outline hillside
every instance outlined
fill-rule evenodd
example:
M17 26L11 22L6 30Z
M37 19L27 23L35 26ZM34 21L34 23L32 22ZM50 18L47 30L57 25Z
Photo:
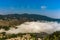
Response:
M25 22L28 21L39 21L37 20L42 21L55 21L60 22L60 19L56 19L45 16L41 15L31 14L24 13L26 14L12 14L4 15L0 15L0 26L13 26L13 27L17 25L21 25L20 24Z
M60 19L56 19L45 16L41 15L33 14L29 14L25 13L23 14L12 14L4 15L0 15L0 19L5 20L9 20L10 18L10 20L14 19L23 20L21 19L26 19L35 21L39 20L42 21L40 20L49 21L59 21Z

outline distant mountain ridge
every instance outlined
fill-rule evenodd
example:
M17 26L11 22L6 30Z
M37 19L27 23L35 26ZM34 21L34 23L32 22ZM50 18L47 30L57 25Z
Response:
M29 14L26 13L22 14L12 14L4 15L0 15L0 19L6 20L9 19L18 19L19 20L23 18L24 19L26 19L32 21L38 21L36 20L43 21L41 20L46 21L55 21L60 22L60 19L56 19L45 16L41 15L33 14Z

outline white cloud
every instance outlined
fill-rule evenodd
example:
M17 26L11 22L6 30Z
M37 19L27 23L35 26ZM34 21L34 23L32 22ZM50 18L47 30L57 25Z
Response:
M46 6L41 6L41 10L42 8L43 10L47 8Z

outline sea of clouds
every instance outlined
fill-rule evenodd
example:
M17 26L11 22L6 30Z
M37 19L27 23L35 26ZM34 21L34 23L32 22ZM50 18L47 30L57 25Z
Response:
M60 23L56 22L46 22L48 21L44 22L36 21L37 22L33 21L31 22L26 22L20 25L16 26L17 28L18 29L12 28L9 29L11 30L6 31L3 29L0 30L0 32L6 32L8 34L12 34L25 33L40 33L41 32L52 33L56 31L60 31Z

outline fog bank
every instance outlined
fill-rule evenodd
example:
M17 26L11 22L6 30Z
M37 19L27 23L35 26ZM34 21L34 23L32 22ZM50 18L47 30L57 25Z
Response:
M38 22L31 21L33 22L26 22L20 25L16 26L17 28L18 29L10 28L10 30L4 32L12 34L15 33L13 34L22 33L40 33L41 32L52 33L56 31L60 31L60 23L54 22L42 22L36 21Z

